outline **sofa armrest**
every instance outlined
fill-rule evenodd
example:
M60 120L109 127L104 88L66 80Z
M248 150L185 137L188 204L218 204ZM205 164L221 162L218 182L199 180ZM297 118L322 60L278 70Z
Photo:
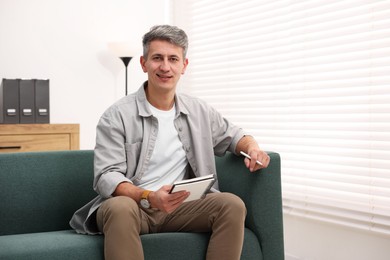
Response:
M284 259L283 228L282 202L281 191L281 181L280 158L279 154L274 152L268 152L271 159L269 167L258 172L252 173L244 166L243 158L228 152L224 157L216 157L217 172L220 190L224 192L230 192L239 196L244 202L247 208L246 227L253 231L258 238L262 249L264 260L279 260Z

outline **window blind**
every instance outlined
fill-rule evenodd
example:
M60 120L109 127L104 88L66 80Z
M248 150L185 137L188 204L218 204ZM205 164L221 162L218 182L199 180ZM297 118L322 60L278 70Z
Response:
M279 152L282 158L282 184L284 213L338 224L390 235L390 1L359 0L261 1L230 0L226 1L189 0L174 2L173 22L187 32L190 38L189 67L182 80L180 89L202 98L218 109L223 115L255 136L263 149Z

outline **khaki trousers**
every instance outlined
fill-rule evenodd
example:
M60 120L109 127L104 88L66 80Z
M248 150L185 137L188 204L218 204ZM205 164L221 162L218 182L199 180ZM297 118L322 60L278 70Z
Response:
M99 230L104 233L105 237L104 242L104 252L106 260L142 260L144 257L140 234L163 232L211 232L211 235L206 257L207 260L236 260L240 259L242 249L244 234L244 225L246 213L246 209L242 200L238 197L229 193L212 193L207 195L204 199L184 203L172 213L168 214L155 210L147 210L141 209L137 203L132 199L124 196L114 197L107 200L98 209L96 217Z

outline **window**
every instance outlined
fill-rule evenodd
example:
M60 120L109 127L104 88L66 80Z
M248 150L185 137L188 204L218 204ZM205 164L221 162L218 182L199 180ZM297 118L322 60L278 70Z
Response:
M207 101L215 107L226 117L254 135L264 149L279 152L282 158L283 205L285 213L354 227L390 235L390 1L359 0L343 1L324 0L296 1L243 1L239 0L223 1L192 0L188 1L174 1L173 23L187 31L190 39L189 66L180 88Z

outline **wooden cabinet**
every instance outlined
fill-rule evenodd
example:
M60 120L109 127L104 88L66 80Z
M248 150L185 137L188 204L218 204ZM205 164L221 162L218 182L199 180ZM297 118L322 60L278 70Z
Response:
M0 153L9 152L18 152L41 151L68 150L79 150L79 124L0 124Z

